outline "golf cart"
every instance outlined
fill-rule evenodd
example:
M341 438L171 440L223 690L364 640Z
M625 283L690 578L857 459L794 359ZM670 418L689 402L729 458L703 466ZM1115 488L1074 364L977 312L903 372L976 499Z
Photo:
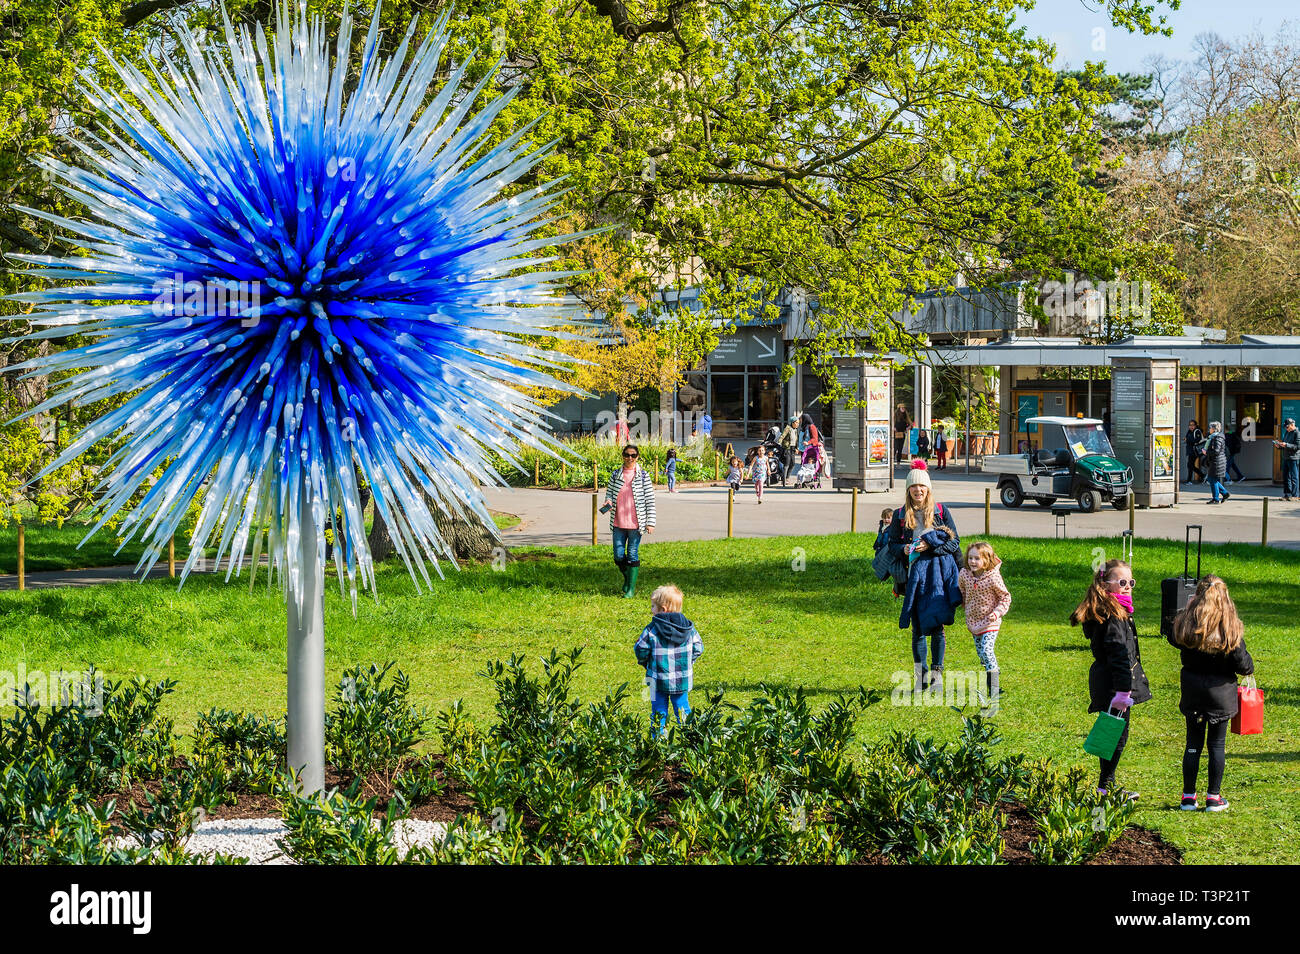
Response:
M998 474L998 489L1001 502L1009 508L1019 507L1027 497L1042 506L1049 507L1060 497L1074 498L1082 512L1093 513L1107 500L1117 509L1126 509L1133 477L1132 470L1115 458L1114 451L1100 421L1095 419L1041 416L1029 418L1025 424L1037 425L1041 449L1022 454L990 455L984 456L984 470Z

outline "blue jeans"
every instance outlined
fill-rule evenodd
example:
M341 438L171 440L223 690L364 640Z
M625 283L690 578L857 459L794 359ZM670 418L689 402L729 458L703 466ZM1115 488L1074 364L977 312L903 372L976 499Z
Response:
M1245 480L1244 475L1240 470L1235 460L1235 455L1228 455L1228 461L1227 476L1237 481ZM1236 476L1233 477L1234 472Z
M1300 461L1284 460L1283 465L1284 489L1284 495L1290 497L1300 496Z
M667 723L668 707L670 700L675 713L677 721L680 725L691 713L687 691L671 694L660 691L656 685L652 684L651 688L652 734L657 736L662 732Z
M924 665L926 657L926 643L928 637L930 641L932 668L939 669L943 667L945 647L945 634L942 626L922 633L917 616L914 612L912 619L912 647L914 663L919 663Z
M1212 497L1213 502L1218 503L1220 500L1220 494L1229 494L1226 488L1217 476L1210 476L1208 479L1211 485Z
M641 531L636 529L627 529L615 527L613 531L613 539L614 559L617 564L629 566L639 566L639 558L638 553L641 536Z
M675 472L669 472L667 478L667 483L669 491L672 492L675 488L676 477Z

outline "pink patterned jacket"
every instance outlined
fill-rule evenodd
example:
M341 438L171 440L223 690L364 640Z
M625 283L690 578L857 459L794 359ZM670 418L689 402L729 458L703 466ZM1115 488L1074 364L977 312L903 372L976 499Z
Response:
M958 575L958 585L962 594L967 626L973 635L979 635L999 628L1002 618L1010 608L1011 596L1001 576L999 568L995 566L977 577L967 568L962 568Z

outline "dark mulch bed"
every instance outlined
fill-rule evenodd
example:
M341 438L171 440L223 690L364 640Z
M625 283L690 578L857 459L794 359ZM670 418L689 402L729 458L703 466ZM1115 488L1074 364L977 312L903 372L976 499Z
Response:
M1087 864L1092 865L1179 865L1183 863L1180 851L1163 839L1158 831L1131 825L1112 845ZM442 789L431 798L410 808L409 818L450 823L460 816L479 813L473 801L447 778L440 759L434 758L434 775ZM1006 823L1002 831L1004 841L1003 862L1012 865L1028 865L1034 863L1029 847L1039 834L1036 822L1023 805L1014 804L1004 808ZM233 804L224 804L207 816L210 820L280 817L280 807L273 795L262 793L231 793ZM673 824L671 805L684 797L683 774L677 766L665 766L654 799L662 809L652 824L654 828L667 828ZM407 760L393 773L373 772L363 779L359 790L362 797L376 797L376 815L384 815L394 794L392 779L416 760ZM135 783L132 788L99 797L94 803L101 806L110 799L116 799L119 811L131 801L143 804L145 791L158 794L160 783L154 779ZM356 781L356 776L333 766L326 766L325 788L345 790ZM885 865L895 863L884 855L874 853L860 856L854 863L860 865ZM535 829L539 823L536 818L525 816L525 826ZM172 768L179 768L184 760L178 757Z
M1116 841L1087 864L1092 865L1178 865L1183 863L1180 850L1169 844L1157 831L1130 825ZM1013 865L1026 865L1034 863L1028 845L1039 836L1036 823L1024 806L1017 804L1005 810L1007 820L1002 832L1004 841L1003 862Z

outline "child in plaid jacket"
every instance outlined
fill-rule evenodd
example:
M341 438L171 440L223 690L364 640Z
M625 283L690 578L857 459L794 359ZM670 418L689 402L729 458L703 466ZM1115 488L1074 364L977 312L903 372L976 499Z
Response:
M690 714L688 694L692 686L694 661L702 654L702 640L693 623L682 614L683 594L679 588L670 584L659 587L651 596L653 618L642 632L634 647L637 660L646 670L646 683L651 695L653 733L658 735L666 724L670 700L680 723Z

